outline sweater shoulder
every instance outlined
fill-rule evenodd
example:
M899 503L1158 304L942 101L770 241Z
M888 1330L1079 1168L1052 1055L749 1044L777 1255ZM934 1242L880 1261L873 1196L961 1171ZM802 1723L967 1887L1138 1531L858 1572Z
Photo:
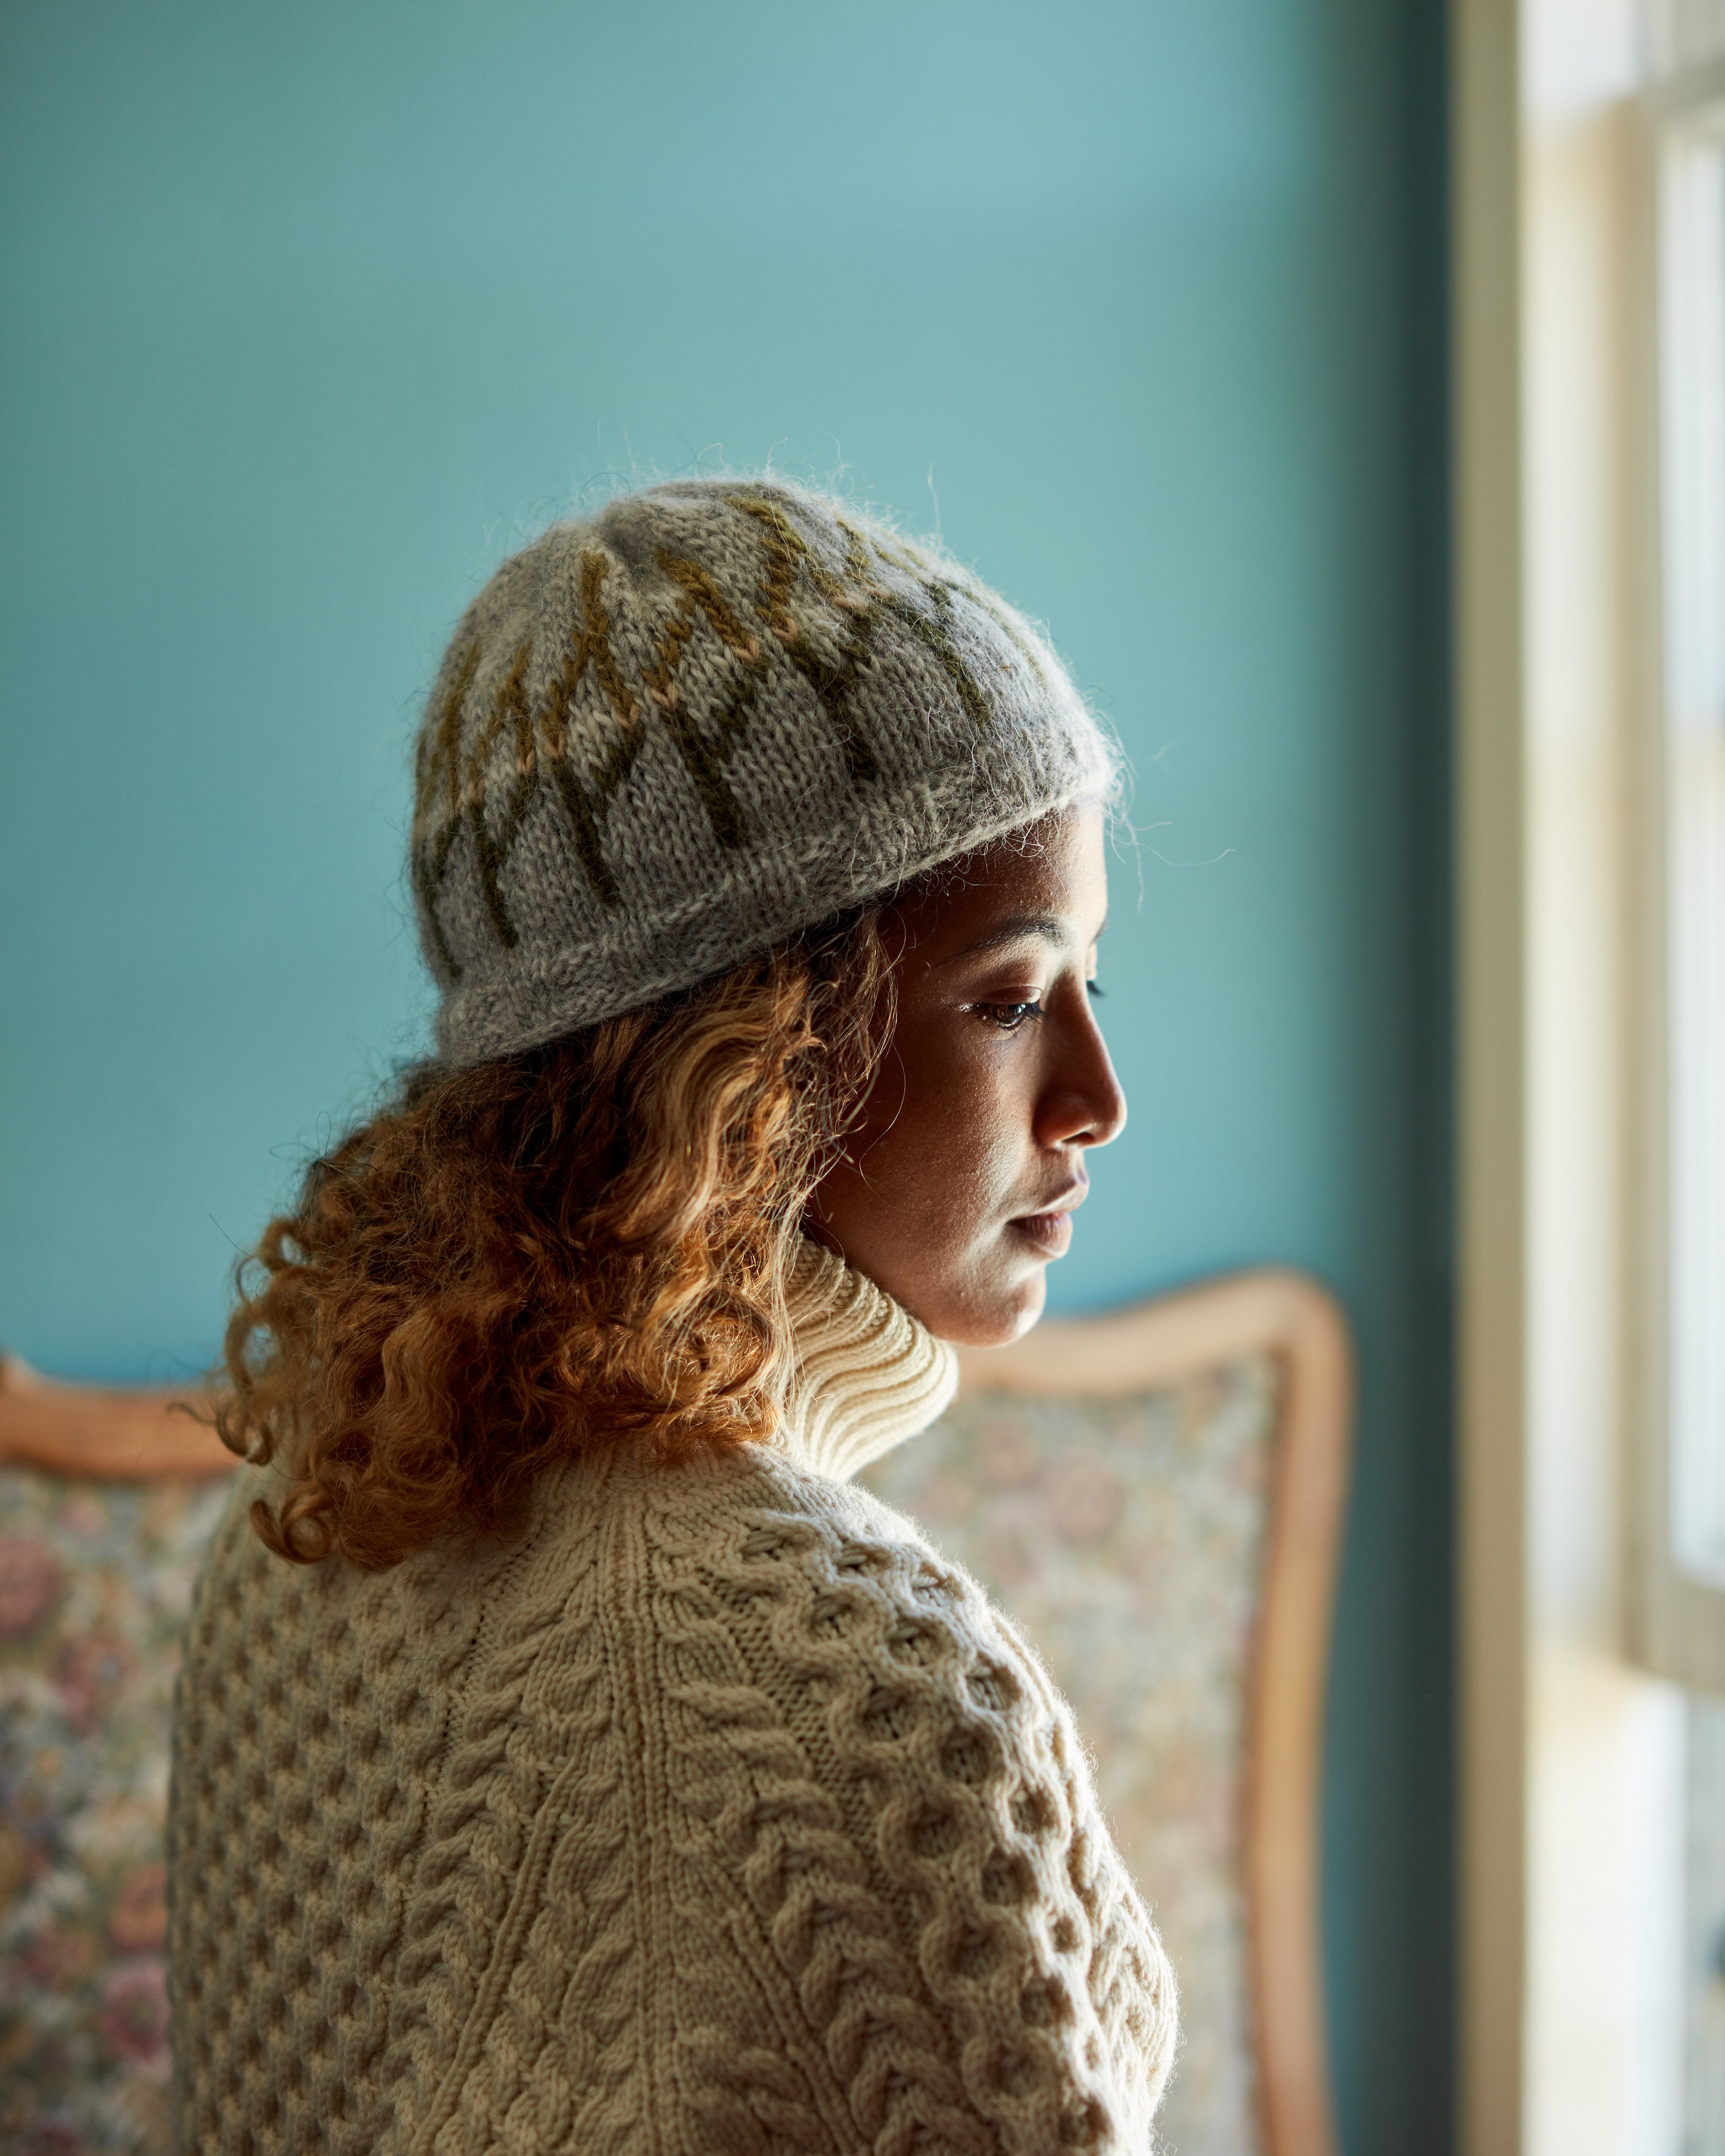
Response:
M873 1496L769 1456L718 1460L680 1490L661 1484L647 1505L660 1622L673 1642L680 1748L704 1763L702 1801L738 1825L737 1875L773 1882L765 1936L796 1947L788 1975L804 1998L821 1992L799 1956L815 1948L847 1971L830 1995L862 1974L903 2025L906 2102L960 2148L981 2121L1002 2150L1028 2153L1074 2143L1101 2152L1141 2149L1172 2057L1175 1985L1152 1923L1109 1838L1070 1713L1032 1649L963 1568L942 1555L915 1524Z
M871 1569L896 1570L900 1565L950 1569L916 1523L858 1485L831 1478L763 1445L752 1444L680 1463L671 1469L641 1471L638 1495L658 1519L679 1512L711 1532L716 1548L736 1549L753 1562L770 1542L782 1561L820 1561L816 1553L852 1547L853 1558L866 1549L876 1557Z
M866 1490L830 1480L758 1446L690 1467L683 1481L670 1477L642 1488L643 1532L658 1553L655 1570L661 1585L675 1578L685 1598L699 1581L715 1616L742 1640L756 1666L773 1681L798 1686L819 1663L827 1677L895 1687L911 1683L939 1697L994 1712L1013 1702L1012 1732L1054 1748L1063 1768L1088 1774L1067 1707L1033 1647L962 1564L942 1551L917 1523ZM642 1613L659 1620L653 1602Z

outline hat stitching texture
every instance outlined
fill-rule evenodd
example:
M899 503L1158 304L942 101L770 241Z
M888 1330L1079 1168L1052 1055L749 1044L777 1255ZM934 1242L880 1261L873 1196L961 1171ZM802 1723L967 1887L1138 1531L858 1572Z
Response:
M895 535L781 482L681 482L614 502L590 525L557 527L500 569L458 630L419 738L411 872L428 957L446 992L439 1042L454 1060L501 1053L688 984L812 921L1075 798L1081 782L1110 782L1113 757L1052 656L995 596ZM593 963L595 1008L543 993L585 957ZM681 921L694 932L681 959L660 947ZM537 808L554 800L562 842Z

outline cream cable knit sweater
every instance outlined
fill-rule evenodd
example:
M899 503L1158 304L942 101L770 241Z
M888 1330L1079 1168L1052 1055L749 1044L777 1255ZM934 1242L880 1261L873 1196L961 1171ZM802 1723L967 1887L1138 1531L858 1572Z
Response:
M256 1542L238 1489L198 1590L181 1684L169 1833L175 2059L183 2148L229 2156L330 2150L359 2156L1051 2156L1060 2149L1143 2153L1174 2043L1174 1985L1154 1932L1103 1828L1071 1721L1036 1660L975 1585L900 1517L842 1479L937 1414L955 1383L952 1354L870 1283L812 1248L795 1283L799 1368L783 1440L670 1469L614 1449L546 1476L525 1528L506 1548L439 1544L384 1573L283 1563Z

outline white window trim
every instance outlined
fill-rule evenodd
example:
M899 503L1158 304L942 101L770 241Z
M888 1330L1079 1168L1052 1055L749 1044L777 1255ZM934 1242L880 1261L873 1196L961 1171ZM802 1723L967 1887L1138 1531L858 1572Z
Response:
M1640 1180L1638 1071L1628 1068L1626 993L1640 955L1621 928L1640 844L1625 782L1635 766L1645 594L1638 589L1636 377L1628 343L1638 72L1629 0L1452 0L1457 711L1461 1793L1460 2142L1466 2156L1676 2156L1681 2137L1683 1695L1631 1659L1628 1518L1638 1494L1622 1442L1640 1394L1624 1346L1645 1335L1633 1185Z
M1636 466L1640 508L1640 552L1648 574L1640 595L1642 665L1629 748L1634 816L1629 835L1633 961L1625 992L1629 1168L1627 1195L1636 1286L1626 1306L1628 1607L1632 1651L1651 1671L1694 1688L1725 1691L1725 1585L1698 1577L1674 1548L1671 1170L1671 1167L1667 716L1672 687L1666 676L1673 506L1666 497L1666 408L1672 366L1671 309L1661 271L1675 251L1666 179L1672 131L1725 105L1725 61L1686 68L1642 95L1632 252L1642 277L1633 313L1642 331L1636 350Z

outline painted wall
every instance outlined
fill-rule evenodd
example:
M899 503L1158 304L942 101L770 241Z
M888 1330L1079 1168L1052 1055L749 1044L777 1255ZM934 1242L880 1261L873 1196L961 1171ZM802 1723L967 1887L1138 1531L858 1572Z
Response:
M1361 1334L1365 1408L1332 1717L1327 1905L1338 2065L1350 2151L1438 2149L1447 2135L1447 1730L1442 968L1441 413L1436 0L880 0L867 12L762 1L297 0L292 8L14 0L0 29L0 529L4 787L0 799L0 1340L54 1371L165 1378L210 1355L230 1265L313 1144L420 1035L424 1004L399 870L409 730L458 608L500 556L551 516L635 475L762 464L843 483L945 537L1051 629L1137 758L1142 855L1119 865L1104 1011L1134 1107L1058 1282L1060 1307L1107 1304L1214 1268L1275 1259L1312 1265L1344 1292Z

